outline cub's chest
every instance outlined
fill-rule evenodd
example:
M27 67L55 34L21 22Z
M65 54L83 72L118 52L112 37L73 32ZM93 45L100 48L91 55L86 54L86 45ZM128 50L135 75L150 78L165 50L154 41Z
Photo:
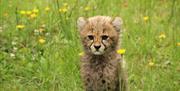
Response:
M82 69L84 69L82 72L84 80L85 80L85 83L87 83L88 87L96 89L98 91L100 91L104 89L115 89L118 83L118 63L116 62L109 62L109 63L93 64L88 63L84 63L84 66L82 66Z
M118 65L114 63L102 63L100 64L89 64L87 67L88 70L92 72L89 73L93 73L91 75L95 77L96 76L102 77L100 76L104 75L102 76L107 77L115 75L115 74L117 71L118 66L117 68Z

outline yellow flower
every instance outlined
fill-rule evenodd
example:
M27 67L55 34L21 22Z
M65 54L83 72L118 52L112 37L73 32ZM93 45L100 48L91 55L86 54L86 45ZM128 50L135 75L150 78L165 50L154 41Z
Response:
M18 29L22 29L26 26L24 25L20 24L15 27Z
M61 9L60 7L59 12L63 13L67 12L68 9L65 7L62 8Z
M145 16L143 17L144 21L148 21L149 20L149 16Z
M26 11L22 10L20 12L21 15L25 15L26 13Z
M32 19L33 19L37 17L37 14L33 13L30 15L31 20Z
M26 15L31 15L32 13L32 11L26 11Z
M31 11L34 13L38 13L39 11L39 9L35 8Z
M89 11L90 9L89 5L88 7L87 5L84 9L85 11Z
M166 38L166 35L163 33L162 32L159 36L160 39L162 39Z
M43 38L39 38L38 42L41 44L43 44L47 41Z
M117 53L123 55L121 54L125 54L126 50L124 49L121 49L117 50Z
M51 10L50 9L48 6L45 8L45 12L46 10L47 12Z
M77 55L82 56L84 55L84 52L81 52Z
M179 43L178 41L177 46L180 46L180 42Z
M148 66L152 67L155 66L155 63L151 61L148 63Z

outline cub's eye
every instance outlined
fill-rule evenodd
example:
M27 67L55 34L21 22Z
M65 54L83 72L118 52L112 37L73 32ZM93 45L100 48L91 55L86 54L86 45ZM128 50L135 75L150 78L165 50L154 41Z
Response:
M91 41L92 40L94 39L93 35L88 35L88 37Z
M102 38L102 40L107 40L108 38L108 36L107 35L103 35Z

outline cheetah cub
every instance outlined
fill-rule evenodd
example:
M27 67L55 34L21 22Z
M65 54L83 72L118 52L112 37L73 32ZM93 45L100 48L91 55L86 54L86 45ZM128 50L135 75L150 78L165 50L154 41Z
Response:
M84 48L84 54L81 58L81 75L84 85L84 87L85 91L128 91L127 82L127 78L126 73L124 70L123 64L123 60L121 59L121 55L117 54L116 51L117 50L119 46L118 44L120 31L121 31L122 21L120 17L116 17L115 20L108 16L94 16L96 17L91 17L87 19L80 17L77 22L80 33L81 40Z

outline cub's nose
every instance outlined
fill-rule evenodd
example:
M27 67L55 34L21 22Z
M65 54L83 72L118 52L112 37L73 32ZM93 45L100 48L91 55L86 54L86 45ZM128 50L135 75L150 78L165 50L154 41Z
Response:
M100 45L94 45L94 48L97 50L102 46Z

